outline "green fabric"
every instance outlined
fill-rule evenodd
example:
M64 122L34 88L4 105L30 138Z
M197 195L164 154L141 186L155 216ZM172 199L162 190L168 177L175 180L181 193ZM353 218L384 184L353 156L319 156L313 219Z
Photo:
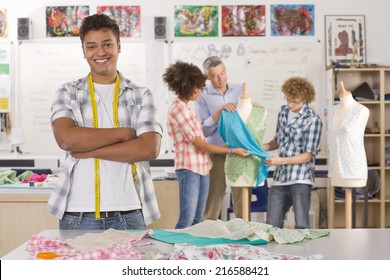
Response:
M18 176L16 176L17 172L14 170L7 170L9 171L0 172L0 184L16 184L20 183L25 179L30 178L33 174L33 172L28 170L24 172Z
M261 159L257 156L253 155L243 158L239 156L235 155L227 156L225 163L225 173L228 179L233 182L236 182L240 176L244 176L247 180L255 182L257 178L260 163ZM250 115L247 121L247 126L249 130L252 134L256 142L261 145L264 136L266 125L266 116L267 110L263 107L253 107Z
M187 243L193 244L199 246L203 246L219 244L236 244L257 245L261 245L268 244L267 240L259 239L251 241L247 239L234 240L225 238L214 238L198 237L185 233L172 232L163 230L152 229L155 234L154 236L149 236L149 237L163 242L172 244Z

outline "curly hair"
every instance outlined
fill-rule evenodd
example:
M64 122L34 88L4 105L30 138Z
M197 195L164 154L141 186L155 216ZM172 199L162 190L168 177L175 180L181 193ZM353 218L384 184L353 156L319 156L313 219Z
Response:
M206 82L206 78L200 69L195 65L191 63L187 63L182 61L178 61L169 66L165 71L163 75L163 80L167 85L170 91L173 91L180 99L185 100L189 100L194 93L195 89L200 89L204 87Z
M291 77L284 82L281 88L282 92L284 93L286 97L288 97L292 99L300 99L306 103L311 103L315 98L315 90L313 86L307 79L300 77Z
M115 20L113 20L108 16L104 14L93 14L95 15L88 16L83 19L80 29L80 39L83 45L84 41L84 38L87 33L92 30L99 30L103 28L106 28L111 29L118 43L120 40L120 32L119 27Z

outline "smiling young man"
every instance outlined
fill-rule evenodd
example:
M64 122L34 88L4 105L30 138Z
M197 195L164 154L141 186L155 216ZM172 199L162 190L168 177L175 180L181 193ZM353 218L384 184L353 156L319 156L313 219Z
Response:
M310 108L308 104L315 100L315 90L311 83L305 79L300 77L292 77L284 82L281 89L288 104L282 106L278 116L276 132L274 139L261 146L267 151L279 149L279 154L270 158L265 159L267 166L276 166L273 178L273 183L268 195L267 219L266 223L281 228L283 227L284 216L292 205L295 217L295 228L310 228L309 214L311 198L311 189L314 184L315 157L318 151L322 127L322 123L319 117L314 110Z
M106 229L111 228L123 230L132 229L145 229L146 225L158 219L160 215L155 195L148 162L158 156L161 142L162 128L157 119L157 113L152 94L147 88L138 86L127 79L117 70L117 61L121 48L119 26L107 16L95 14L84 19L80 31L83 55L90 67L90 72L86 77L64 84L55 94L53 102L51 119L53 132L58 145L66 152L66 160L60 176L60 184L54 190L48 202L48 210L59 219L60 229Z

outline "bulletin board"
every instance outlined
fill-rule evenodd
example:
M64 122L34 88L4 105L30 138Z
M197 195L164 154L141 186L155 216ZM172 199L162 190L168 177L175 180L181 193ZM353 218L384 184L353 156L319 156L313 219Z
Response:
M52 98L54 94L62 84L88 75L89 71L89 67L83 55L80 41L67 43L61 42L46 42L22 41L18 47L19 58L18 69L18 81L20 110L19 114L23 136L23 141L21 145L22 151L28 153L45 153L64 154L58 147L53 135L50 122ZM145 85L146 81L146 49L144 43L122 43L122 47L118 62L118 70L135 83L141 85Z
M228 81L241 84L246 82L248 92L251 96L253 102L258 102L268 109L267 122L267 126L264 138L264 143L272 140L276 129L277 115L282 105L286 104L281 91L281 86L284 81L290 77L295 76L301 76L309 79L315 88L316 92L316 100L309 105L317 111L325 126L324 110L324 106L326 98L322 84L323 62L323 57L320 43L316 40L304 41L289 41L237 40L234 42L193 42L189 43L183 42L176 42L172 43L172 56L173 60L178 60L189 61L197 65L202 69L202 64L205 58L212 55L217 55L223 59L227 68ZM325 129L323 129L321 144L321 150L318 157L325 157L326 145Z

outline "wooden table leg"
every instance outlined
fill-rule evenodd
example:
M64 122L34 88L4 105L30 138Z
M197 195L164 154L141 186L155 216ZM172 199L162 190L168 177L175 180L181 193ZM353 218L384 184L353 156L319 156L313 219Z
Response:
M249 204L250 206L250 201L248 201L249 192L249 188L247 187L242 187L242 212L243 220L246 221L250 221L250 209Z
M346 188L345 191L345 228L350 229L352 228L352 189L350 188Z

